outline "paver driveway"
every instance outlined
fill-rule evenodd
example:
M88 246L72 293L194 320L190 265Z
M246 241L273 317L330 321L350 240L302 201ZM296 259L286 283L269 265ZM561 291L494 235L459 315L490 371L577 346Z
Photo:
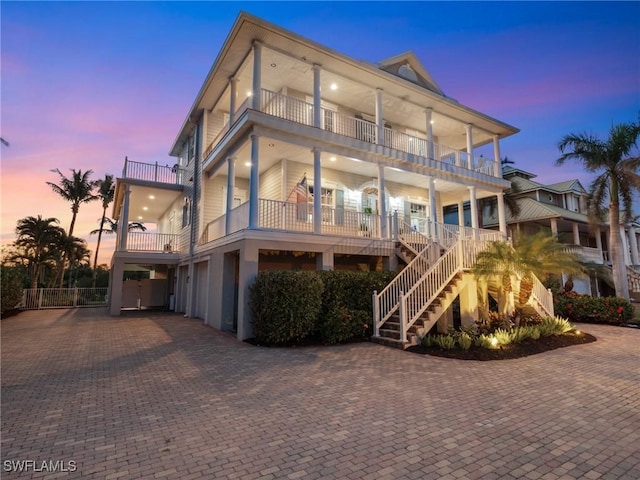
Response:
M606 326L582 326L600 339L595 343L558 350L522 359L497 362L468 362L415 355L368 343L324 348L271 349L249 346L203 325L199 321L162 313L110 319L101 309L28 312L2 321L2 478L132 478L397 479L640 479L640 331ZM8 473L16 461L57 462L69 471L48 477L46 472Z

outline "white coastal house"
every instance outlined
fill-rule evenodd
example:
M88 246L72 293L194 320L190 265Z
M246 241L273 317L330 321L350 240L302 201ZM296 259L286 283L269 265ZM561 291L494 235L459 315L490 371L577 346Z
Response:
M376 63L356 60L249 14L240 13L169 150L176 165L143 164L127 160L117 185L113 216L123 224L133 220L157 224L155 233L121 230L112 262L110 313L117 316L124 307L168 306L244 340L252 335L247 289L259 271L269 269L383 269L402 270L392 285L375 296L375 333L405 341L410 333L450 320L450 304L459 297L463 322L469 322L478 316L477 284L467 272L485 241L505 238L507 230L503 193L511 184L502 178L499 141L519 130L447 97L411 51ZM477 204L487 197L497 201L498 230L479 229ZM538 282L534 297L536 306L546 312L554 308L549 294ZM149 269L152 278L145 282L122 280L124 271L138 268ZM444 224L444 210L460 212L455 224ZM471 225L464 228L463 203L471 204Z

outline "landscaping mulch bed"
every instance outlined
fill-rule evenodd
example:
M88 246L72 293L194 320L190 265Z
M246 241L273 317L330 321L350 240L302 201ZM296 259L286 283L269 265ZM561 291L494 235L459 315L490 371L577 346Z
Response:
M474 360L483 361L512 359L524 357L559 348L590 343L596 341L596 337L589 334L583 333L578 334L572 333L568 333L563 335L542 337L537 340L528 339L520 343L507 345L494 349L478 348L473 346L468 350L457 348L449 350L443 350L437 347L428 348L420 345L412 346L405 350L409 352L463 360Z

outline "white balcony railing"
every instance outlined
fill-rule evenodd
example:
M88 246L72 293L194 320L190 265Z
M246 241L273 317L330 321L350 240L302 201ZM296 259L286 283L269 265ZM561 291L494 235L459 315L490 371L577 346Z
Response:
M153 164L132 161L125 157L125 161L122 174L123 178L127 178L140 180L174 184L180 183L181 179L181 169L177 165L172 167L160 165L156 162Z
M175 234L140 232L127 232L127 251L135 251L164 252L169 253L179 251L179 235Z

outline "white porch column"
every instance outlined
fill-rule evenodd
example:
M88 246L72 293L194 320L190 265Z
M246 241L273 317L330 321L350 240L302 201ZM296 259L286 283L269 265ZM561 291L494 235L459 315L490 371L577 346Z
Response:
M575 245L580 245L579 226L577 222L573 222L572 226L573 232L573 240Z
M461 157L460 153L462 153L458 150L456 150L455 153L455 165L458 166L463 166L461 162Z
M503 191L497 194L497 205L498 213L499 229L505 238L507 237L507 230L505 210L504 197Z
M429 159L435 159L434 156L433 130L432 117L433 109L428 107L425 111L426 124L427 146L427 154Z
M227 177L227 190L226 207L225 230L225 234L227 235L231 233L231 218L230 213L233 208L233 203L235 188L235 158L229 156L227 159L228 172Z
M467 188L469 188L470 198L470 206L471 224L473 231L474 238L477 238L478 231L477 230L479 226L478 225L477 199L476 196L476 186L471 186Z
M126 251L127 249L128 226L129 222L130 190L130 186L126 184L125 188L123 204L122 209L122 213L120 219L120 223L119 227L120 233L120 246L119 250Z
M472 124L466 124L466 137L468 160L467 164L467 168L473 170L474 166L473 153L473 143Z
M465 226L464 215L464 204L463 200L459 200L458 203L458 223L461 227Z
M558 232L557 219L553 218L550 219L550 224L552 235L553 237L557 239L558 237Z
M493 136L494 158L495 162L494 165L494 176L499 177L497 178L502 178L502 173L501 162L500 151L499 138L498 134Z
M260 110L261 106L261 71L262 43L258 41L254 41L253 43L254 63L253 67L252 90L253 99L252 102L252 108L255 110Z
M256 229L259 225L259 219L258 215L259 203L259 136L253 134L250 136L251 140L251 167L250 174L249 197L249 229Z
M380 234L381 238L387 238L387 213L386 206L385 183L385 174L383 165L379 164L378 167L378 213L380 216Z
M631 253L631 261L632 265L639 265L640 263L637 238L636 237L635 229L630 224L629 229L629 242Z
M375 114L377 130L376 141L377 144L382 145L384 144L384 127L382 105L382 88L376 88Z
M312 150L314 158L313 203L313 228L315 234L320 234L322 229L322 190L321 183L322 179L321 174L321 150L317 148L313 148Z
M313 68L313 126L321 129L321 66L315 63L312 68Z
M597 226L595 233L596 247L599 252L600 256L602 262L604 262L603 250L602 246L601 229Z
M629 245L627 239L627 235L625 229L625 228L622 224L620 227L620 234L622 242L622 246L624 255L624 260L626 265L632 264L631 263L631 259L629 253Z
M437 219L436 193L435 184L435 179L429 175L427 178L428 183L429 195L429 208L430 232L432 237L437 237L437 231L436 227Z
M229 82L230 92L229 115L229 126L233 125L235 118L237 94L237 85L238 79L234 77L230 77Z

